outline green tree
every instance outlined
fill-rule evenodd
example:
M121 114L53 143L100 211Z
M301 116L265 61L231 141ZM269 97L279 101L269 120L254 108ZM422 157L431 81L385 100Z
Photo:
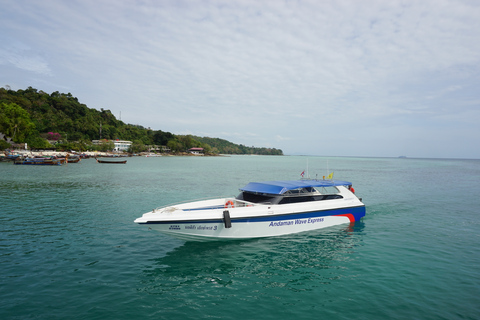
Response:
M132 143L132 144L129 149L129 152L132 153L137 153L146 151L147 149L144 143L140 140L134 140Z
M3 150L11 148L11 145L5 141L4 140L0 140L0 150Z
M87 151L89 148L89 141L84 139L80 139L79 141L74 142L74 147L73 149L77 151Z
M167 147L173 152L177 152L181 150L182 146L182 145L178 143L179 142L175 140L177 139L173 139L167 142Z
M6 103L2 102L0 105L0 131L13 139L16 143L21 143L25 142L26 137L33 133L35 129L35 125L31 120L28 112L18 105L14 103Z
M45 139L44 139L37 135L30 135L25 141L30 149L45 149L52 148L52 145Z
M104 152L111 151L115 148L114 142L112 141L107 140L103 139L100 143L99 148L100 146L100 151Z
M157 130L153 135L153 140L154 144L159 145L167 145L168 141L174 138L173 134L169 132L164 132L160 130Z

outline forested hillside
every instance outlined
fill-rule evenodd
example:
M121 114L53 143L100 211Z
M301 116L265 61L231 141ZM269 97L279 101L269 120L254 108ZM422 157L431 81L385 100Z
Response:
M218 138L202 137L192 136L195 140L207 145L211 146L213 150L221 150L221 153L226 154L245 154L268 155L283 155L282 150L274 148L269 148L261 147L263 148L253 147L248 147L241 144L239 145L233 143L223 139Z
M202 147L208 153L245 154L282 154L282 150L262 148L247 147L216 138L205 138L177 135L159 130L153 130L137 125L127 124L118 119L108 110L101 109L100 111L88 107L70 94L55 92L49 94L31 87L24 90L13 91L8 88L0 88L0 131L17 143L27 143L31 148L40 149L53 147L47 140L58 142L54 147L64 149L72 149L83 151L93 148L91 140L107 139L112 140L116 139L133 141L134 152L144 151L146 145L162 145L167 146L174 152L182 152L193 147ZM9 146L5 141L0 141L0 147L5 148Z

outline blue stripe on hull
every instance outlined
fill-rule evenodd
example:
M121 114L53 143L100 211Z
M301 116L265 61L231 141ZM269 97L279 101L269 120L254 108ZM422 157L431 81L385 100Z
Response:
M268 216L252 217L242 218L231 218L231 223L259 222L274 221L278 221L309 218L330 216L343 215L351 214L354 217L355 221L359 221L363 217L365 216L365 206L357 206L359 207L354 207L317 211L308 212L289 214L278 215ZM223 219L210 219L208 220L187 220L165 221L150 221L140 224L180 224L203 223L223 223Z

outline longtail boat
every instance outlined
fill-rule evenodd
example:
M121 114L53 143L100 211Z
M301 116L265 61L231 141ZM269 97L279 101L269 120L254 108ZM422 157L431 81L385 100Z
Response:
M65 159L58 159L54 157L34 157L32 158L27 158L18 160L14 160L14 164L17 165L61 165L65 163Z
M99 163L116 164L126 164L127 160L100 160L96 158L95 158L98 164Z

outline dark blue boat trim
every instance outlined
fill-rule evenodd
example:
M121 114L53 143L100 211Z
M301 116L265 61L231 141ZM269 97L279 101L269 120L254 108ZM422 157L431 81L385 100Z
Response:
M343 215L351 215L354 217L354 221L358 221L365 216L365 206L353 207L336 209L316 211L297 213L292 213L280 215L271 215L251 217L241 218L231 218L231 223L260 222L279 221L297 219L314 218L319 217ZM186 220L164 221L154 221L140 222L140 224L181 224L204 223L224 223L223 219L205 219L200 220Z

